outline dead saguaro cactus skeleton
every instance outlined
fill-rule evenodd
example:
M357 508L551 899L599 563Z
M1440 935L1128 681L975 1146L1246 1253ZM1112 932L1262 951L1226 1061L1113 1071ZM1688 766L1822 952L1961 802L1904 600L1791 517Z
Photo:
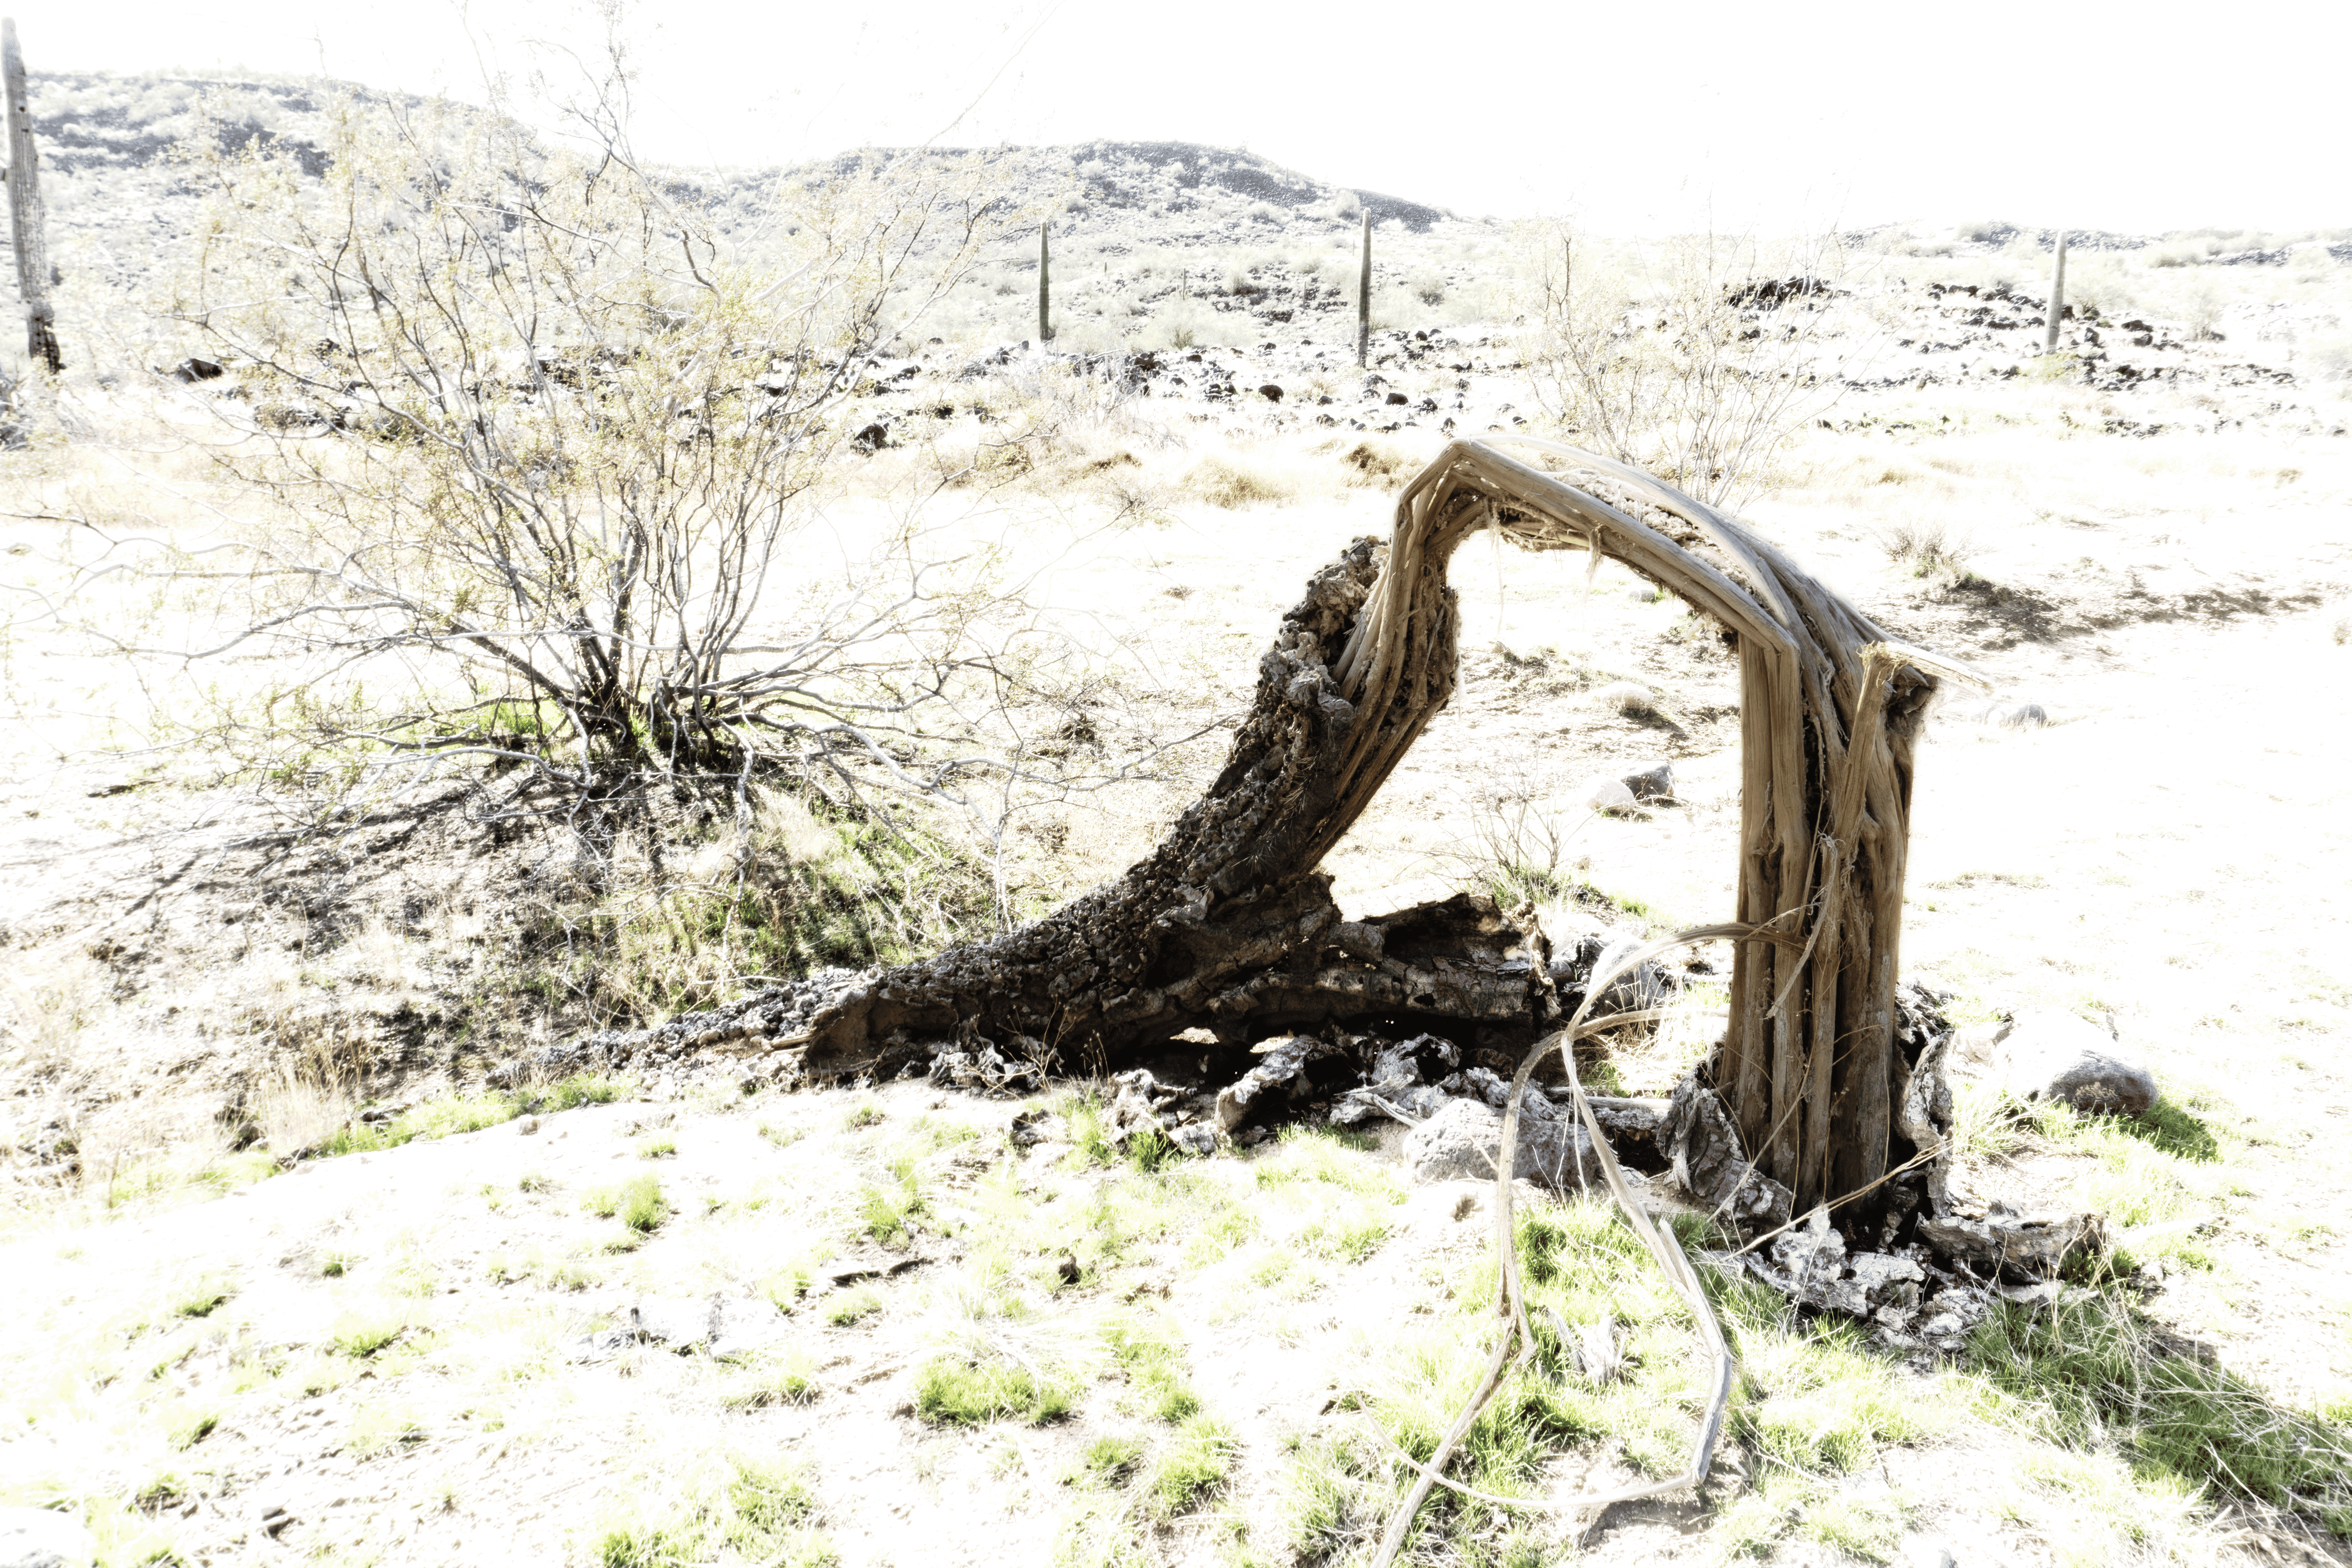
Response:
M63 362L54 326L54 310L48 296L51 276L45 235L45 210L39 190L37 153L32 128L26 77L13 18L0 18L0 91L5 91L7 111L7 185L15 257L26 323L28 356L54 375L63 371Z
M824 1005L797 1032L773 1040L815 1079L896 1071L958 1043L1046 1041L1070 1060L1118 1061L1202 1026L1234 1040L1339 1015L1349 999L1477 1019L1525 1007L1522 980L1390 951L1384 928L1343 923L1318 863L1359 818L1455 686L1457 602L1445 575L1457 545L1485 527L1528 550L1579 549L1630 565L1719 621L1737 642L1743 683L1743 802L1736 921L1769 936L1736 944L1729 1025L1711 1075L1754 1161L1807 1206L1871 1191L1909 1148L1895 1120L1905 1068L1895 1042L1895 994L1915 737L1938 668L1967 671L1892 637L1749 530L1635 468L1568 447L1527 441L1554 466L1547 470L1475 441L1453 442L1405 487L1387 543L1361 538L1315 575L1261 660L1257 690L1223 770L1156 849L1120 878L1017 932L886 972Z

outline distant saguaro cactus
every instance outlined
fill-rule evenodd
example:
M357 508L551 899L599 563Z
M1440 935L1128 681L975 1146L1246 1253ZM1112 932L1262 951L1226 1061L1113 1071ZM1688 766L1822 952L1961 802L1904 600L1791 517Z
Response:
M52 277L44 234L44 211L37 181L37 157L29 113L26 78L13 18L0 19L0 73L6 100L8 162L6 179L15 255L26 325L28 355L55 375L64 368L54 328L54 310L47 295Z
M2044 353L2055 353L2058 348L2064 301L2063 296L2067 236L2063 229L2057 235L2046 317Z
M1041 223L1039 245L1038 317L1038 336L1041 346L1051 338L1050 317L1050 261L1049 242L1050 222Z
M1371 286L1371 216L1368 208L1362 213L1359 307L1359 368L1366 366L1368 355L1370 309L1370 296Z

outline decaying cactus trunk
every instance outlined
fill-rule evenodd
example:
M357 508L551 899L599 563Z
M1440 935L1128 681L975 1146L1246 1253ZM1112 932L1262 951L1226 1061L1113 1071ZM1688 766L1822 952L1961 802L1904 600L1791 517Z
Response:
M1639 470L1567 447L1534 442L1557 466L1548 472L1475 441L1455 441L1406 486L1387 545L1361 539L1315 576L1261 662L1255 701L1221 774L1157 849L1118 879L1021 931L894 970L834 1000L782 1046L816 1078L886 1070L971 1039L1044 1041L1069 1060L1112 1063L1202 1026L1228 1034L1339 1015L1348 998L1466 1017L1499 1017L1523 1005L1524 982L1478 962L1443 963L1382 952L1382 929L1342 924L1318 865L1360 816L1454 686L1456 608L1445 569L1459 542L1486 526L1527 549L1581 549L1624 563L1718 620L1738 642L1743 685L1743 803L1738 921L1769 927L1775 940L1737 945L1728 1028L1711 1074L1755 1162L1794 1192L1800 1207L1870 1190L1910 1150L1895 1114L1905 1086L1894 1010L1915 738L1941 660L1897 642L1752 532Z

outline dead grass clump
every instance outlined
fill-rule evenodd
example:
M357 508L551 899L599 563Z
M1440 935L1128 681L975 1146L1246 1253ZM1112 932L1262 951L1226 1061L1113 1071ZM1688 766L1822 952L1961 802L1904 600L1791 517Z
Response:
M1287 504L1297 497L1296 486L1288 478L1235 457L1212 456L1194 465L1182 478L1183 489L1210 504L1224 510L1238 510L1251 506Z
M38 1077L47 1077L71 1066L79 1036L110 996L112 981L104 965L79 953L67 953L47 963L29 953L14 965L15 973L0 990L0 1059Z
M1879 543L1892 563L1906 568L1914 577L1943 576L1958 580L1965 572L1965 563L1970 549L1969 541L1945 519L1914 516L1887 523L1874 531Z
M1385 486L1398 479L1417 464L1395 445L1384 441L1361 440L1340 454L1340 461L1348 470L1348 483L1368 487Z
M327 1079L288 1068L278 1080L253 1097L252 1117L268 1151L282 1155L321 1147L352 1121L358 1108L356 1082L345 1075Z

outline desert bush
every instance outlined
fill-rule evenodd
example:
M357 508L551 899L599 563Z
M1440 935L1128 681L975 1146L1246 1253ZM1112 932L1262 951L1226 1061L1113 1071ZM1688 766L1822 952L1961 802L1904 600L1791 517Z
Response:
M737 254L635 161L619 117L599 110L590 153L552 148L512 121L344 102L331 117L324 178L309 183L290 157L198 138L182 160L204 216L170 311L215 358L235 365L257 415L249 439L222 446L218 461L251 500L256 522L207 563L207 593L229 588L227 644L279 655L278 678L215 708L213 734L280 775L475 755L596 795L647 774L740 768L751 756L878 778L919 744L919 709L943 709L974 601L926 592L932 567L906 532L886 539L847 585L772 583L807 492L838 444L840 416L884 346L965 274L1009 216L966 162L918 156L854 158L780 187L763 254ZM749 628L797 587L784 640L757 642Z
M1784 272L1815 278L1832 262L1825 246L1768 260L1752 243L1707 236L1672 241L1649 260L1646 279L1599 255L1564 226L1533 226L1523 231L1531 374L1539 402L1579 444L1652 471L1704 502L1729 503L1755 489L1769 455L1832 400L1836 384L1811 370L1828 300L1816 295L1769 304L1736 302L1741 285Z

